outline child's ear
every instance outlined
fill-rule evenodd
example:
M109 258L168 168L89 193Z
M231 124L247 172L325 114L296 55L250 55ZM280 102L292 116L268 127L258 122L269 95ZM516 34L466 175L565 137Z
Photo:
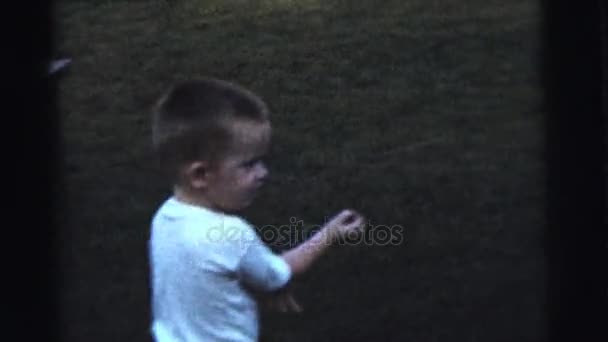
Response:
M203 189L207 187L209 183L210 177L210 164L205 161L195 161L188 165L185 171L185 175L188 182L193 189Z

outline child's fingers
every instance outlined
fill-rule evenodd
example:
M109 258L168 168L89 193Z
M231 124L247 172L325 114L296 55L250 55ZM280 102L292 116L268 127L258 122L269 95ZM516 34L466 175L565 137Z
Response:
M347 224L345 228L348 230L362 230L364 225L364 218L361 216L357 216L351 223Z
M292 311L298 313L302 312L303 310L301 306L299 304L295 299L294 297L290 295L287 299L288 301L289 306L291 310Z
M330 221L334 223L340 224L344 224L344 222L348 220L352 215L352 211L347 209L345 210L343 210L333 217Z
M302 312L302 308L300 305L292 295L288 295L285 297L285 301L288 307L290 312Z
M342 211L335 217L334 221L342 225L346 225L351 223L361 216L360 214L359 214L355 211L351 209L346 209Z

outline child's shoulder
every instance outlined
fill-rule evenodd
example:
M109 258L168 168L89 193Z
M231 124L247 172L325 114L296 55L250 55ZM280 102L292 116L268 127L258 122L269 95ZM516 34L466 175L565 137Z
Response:
M205 231L209 233L234 236L236 234L242 237L247 237L252 238L255 233L255 228L244 218L235 214L220 212L207 208L184 203L171 196L161 204L154 215L154 221L162 220L166 223L171 220L173 223L195 228L198 231Z

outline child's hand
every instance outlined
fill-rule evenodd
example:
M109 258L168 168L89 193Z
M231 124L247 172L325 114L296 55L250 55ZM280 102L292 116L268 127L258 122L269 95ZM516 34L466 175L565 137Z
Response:
M352 210L348 209L342 211L325 224L324 229L327 229L329 233L333 240L347 237L348 236L354 236L350 234L359 234L363 232L364 224L364 218L359 214Z
M263 305L266 310L283 313L299 313L303 311L302 307L298 303L293 296L291 292L283 292L276 295L270 296L264 299Z

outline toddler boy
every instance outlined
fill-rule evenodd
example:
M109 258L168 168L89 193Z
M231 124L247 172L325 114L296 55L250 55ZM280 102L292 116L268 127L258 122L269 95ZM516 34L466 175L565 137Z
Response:
M269 148L271 133L268 107L258 96L238 85L215 79L201 79L179 83L171 88L158 102L153 113L153 145L162 166L173 185L173 195L162 204L153 217L149 245L152 293L152 333L156 341L257 341L259 332L257 293L263 293L281 299L279 303L282 310L299 310L297 303L283 291L293 278L307 271L311 266L336 239L363 228L363 217L351 210L344 210L326 223L319 232L298 246L279 255L273 253L257 236L254 228L237 214L250 205L269 174L263 159Z

